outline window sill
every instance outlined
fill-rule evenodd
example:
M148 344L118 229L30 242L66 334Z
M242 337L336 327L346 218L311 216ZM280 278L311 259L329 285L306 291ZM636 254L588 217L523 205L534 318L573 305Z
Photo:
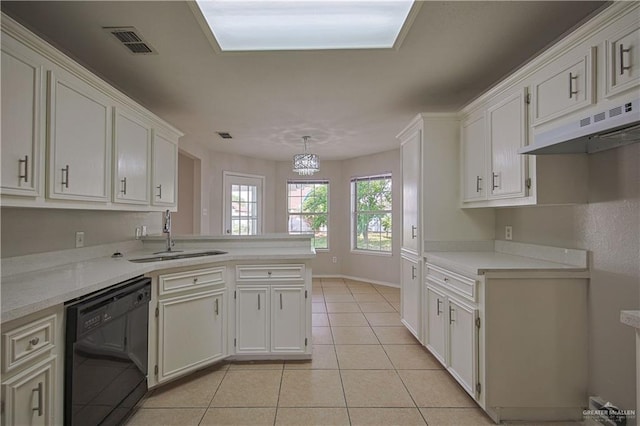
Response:
M371 251L359 249L351 249L351 253L354 254L365 255L369 255L387 257L393 257L393 252Z

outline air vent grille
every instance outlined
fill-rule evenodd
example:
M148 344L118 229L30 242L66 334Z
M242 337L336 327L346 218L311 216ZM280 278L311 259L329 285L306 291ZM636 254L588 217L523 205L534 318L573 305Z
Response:
M594 116L594 122L598 122L604 120L606 118L606 114L603 112L599 113Z
M112 35L132 53L137 55L141 54L145 55L157 53L143 38L134 27L104 27L104 30L109 32Z
M580 127L583 127L588 125L591 124L591 119L592 118L588 117L580 120Z
M622 114L622 107L620 106L609 110L609 116L612 117Z
M232 139L232 135L228 132L217 132L218 135L223 139Z

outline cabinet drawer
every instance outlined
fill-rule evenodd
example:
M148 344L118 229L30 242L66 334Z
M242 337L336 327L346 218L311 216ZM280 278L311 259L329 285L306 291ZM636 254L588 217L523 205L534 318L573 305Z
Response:
M216 285L220 285L225 283L225 267L213 268L162 275L159 276L159 291L160 295L172 294L188 290L193 290Z
M264 282L268 281L289 282L300 282L305 280L305 265L299 264L287 264L285 265L240 265L236 266L236 282Z
M14 370L24 364L37 357L50 351L55 345L55 328L56 318L54 314L16 329L3 333L3 344L5 352L3 358L3 372L6 373Z
M426 269L426 278L435 282L455 293L460 295L472 301L476 302L476 281L436 266L427 264Z

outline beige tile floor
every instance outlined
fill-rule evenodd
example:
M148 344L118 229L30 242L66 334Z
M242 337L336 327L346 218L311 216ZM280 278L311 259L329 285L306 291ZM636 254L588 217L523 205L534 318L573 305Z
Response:
M312 295L313 319L313 360L307 361L237 363L222 363L153 391L146 397L127 424L131 426L144 425L440 425L485 425L493 423L425 348L421 346L399 321L399 289L342 279L314 279Z

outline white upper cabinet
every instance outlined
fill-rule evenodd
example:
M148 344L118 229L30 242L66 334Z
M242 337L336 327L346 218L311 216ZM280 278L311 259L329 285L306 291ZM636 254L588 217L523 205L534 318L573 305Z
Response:
M401 145L402 159L402 190L403 194L402 201L403 205L402 214L403 222L402 243L402 247L417 255L420 249L420 228L419 224L420 212L419 206L420 202L420 185L421 175L420 171L421 163L421 147L422 133L421 129L417 128L406 136Z
M527 89L517 88L517 89L497 99L487 110L487 118L489 141L491 150L490 161L491 166L488 187L490 198L508 198L525 196L525 167L524 156L518 154L518 150L526 145L528 131L527 122Z
M462 146L462 162L463 182L462 180L463 201L485 200L487 196L486 161L486 144L485 115L482 113L475 117L469 119L462 124L461 134Z
M613 96L638 86L640 82L640 19L636 14L635 21L620 29L618 32L607 38L605 42L606 86L605 92L607 97Z
M153 177L152 180L152 204L162 206L176 206L177 202L177 182L178 150L177 143L173 142L168 138L154 131L153 139L152 170Z
M108 201L111 157L111 107L108 98L81 80L63 71L49 73L49 179L48 194L49 198L104 202Z
M1 194L36 196L40 193L40 157L44 147L45 99L43 76L43 59L36 54L27 50L13 39L3 34L2 41L1 72L1 109L1 136L2 144L1 167Z
M536 80L532 86L532 122L533 126L567 115L592 104L595 100L594 78L595 54L595 47L574 52L569 55L565 55L545 67L536 74Z
M113 194L115 202L145 204L149 204L150 180L151 134L151 128L140 118L117 107L114 113L114 169Z

